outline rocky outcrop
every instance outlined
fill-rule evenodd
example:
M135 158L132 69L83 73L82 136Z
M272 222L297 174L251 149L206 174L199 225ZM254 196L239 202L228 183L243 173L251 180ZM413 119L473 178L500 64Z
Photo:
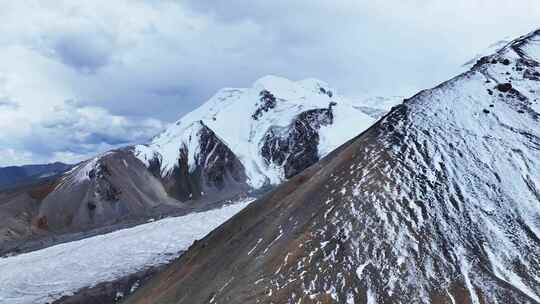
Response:
M258 120L264 113L276 107L276 98L272 93L267 90L262 90L259 95L260 95L259 102L257 106L256 110L252 116L253 120Z
M181 201L198 200L204 199L209 200L223 198L236 195L242 192L247 192L249 189L246 182L246 177L244 167L231 150L218 138L214 132L210 129L201 121L198 131L193 135L198 137L198 147L191 147L191 149L197 149L194 167L190 168L188 156L190 147L184 144L180 149L178 162L171 174L163 177L164 184L167 191L171 196Z
M263 139L261 150L261 154L269 166L273 165L284 168L284 173L286 178L290 178L318 161L320 156L318 151L319 141L319 132L320 127L330 125L333 121L332 104L326 109L316 109L307 111L302 113L287 127L274 127L269 130Z

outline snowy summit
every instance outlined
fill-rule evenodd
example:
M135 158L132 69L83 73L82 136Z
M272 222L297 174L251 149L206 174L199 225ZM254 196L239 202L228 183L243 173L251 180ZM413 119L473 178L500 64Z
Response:
M199 108L186 115L157 137L148 145L136 145L136 155L149 166L150 160L157 158L161 163L161 174L166 175L171 174L179 161L179 151L183 148L188 151L188 165L190 171L194 171L201 147L200 136L200 128L209 128L224 142L238 158L246 171L248 182L253 188L259 188L268 183L277 184L285 179L285 161L291 156L287 154L280 163L267 158L261 152L269 135L284 138L290 135L290 126L300 114L313 110L328 111L327 121L318 121L319 139L316 146L318 157L324 156L374 123L374 119L359 109L360 105L340 95L325 82L313 78L295 82L277 76L266 76L256 81L251 88L229 88L221 90Z

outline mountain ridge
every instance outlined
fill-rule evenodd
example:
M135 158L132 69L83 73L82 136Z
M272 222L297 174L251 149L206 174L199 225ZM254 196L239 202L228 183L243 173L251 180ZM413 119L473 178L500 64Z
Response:
M538 189L540 172L539 81L532 77L540 66L540 30L517 39L493 55L481 58L471 70L428 90L422 91L395 108L377 123L336 151L255 202L193 246L181 257L135 293L126 303L446 303L540 303L540 198Z

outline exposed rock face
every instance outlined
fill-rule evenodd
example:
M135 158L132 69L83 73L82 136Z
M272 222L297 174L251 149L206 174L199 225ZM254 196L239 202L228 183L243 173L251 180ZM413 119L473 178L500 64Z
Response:
M506 93L512 90L512 88L513 88L511 83L501 83L496 86L496 89L500 91L501 92Z
M302 113L293 121L291 125L284 128L276 127L270 129L265 136L262 143L261 154L270 166L273 164L284 169L285 178L290 178L315 163L319 160L319 153L318 149L319 141L319 130L321 126L326 126L332 124L333 120L333 115L331 106L327 109L320 109L310 110Z
M127 303L540 303L540 95L540 83L525 77L518 67L524 62L536 71L540 57L540 31L518 39L463 74L435 88L421 92L393 110L374 126L318 163L299 174L244 210L191 248L178 260L132 296ZM516 93L488 94L494 85L511 81Z
M540 72L535 71L530 69L526 69L524 73L524 78L531 80L538 81L540 81Z
M270 92L267 90L262 90L260 93L260 103L259 103L255 112L252 116L253 120L258 120L264 113L276 107L276 99L274 95Z
M214 132L210 129L201 121L200 127L194 136L198 137L199 146L190 148L198 148L195 158L195 166L190 170L189 162L190 146L184 145L180 148L179 155L178 166L175 167L171 175L166 176L163 178L166 189L170 195L181 201L194 200L198 200L205 196L223 196L224 194L218 192L227 192L231 194L248 191L245 172L243 165L228 147L218 138Z

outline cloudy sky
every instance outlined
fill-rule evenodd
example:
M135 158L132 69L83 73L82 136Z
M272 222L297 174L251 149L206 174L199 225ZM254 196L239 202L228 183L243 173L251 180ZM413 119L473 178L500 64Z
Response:
M508 37L515 37L540 27L540 0L336 0L297 0L249 1L227 0L146 1L138 0L47 1L3 0L0 11L0 166L55 161L75 162L108 149L136 142L144 142L164 127L203 102L221 87L246 87L262 76L272 74L294 79L314 77L324 80L344 94L351 96L380 95L411 95L420 89L431 87L459 72L461 65L495 42Z

